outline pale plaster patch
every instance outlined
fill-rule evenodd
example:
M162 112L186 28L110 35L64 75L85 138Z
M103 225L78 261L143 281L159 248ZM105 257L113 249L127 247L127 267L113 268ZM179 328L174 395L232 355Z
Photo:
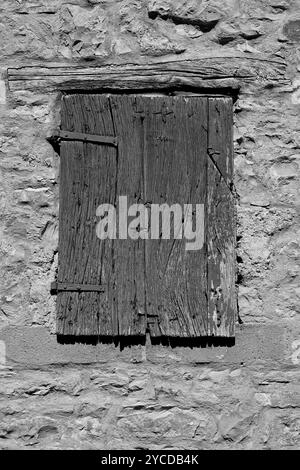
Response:
M4 341L0 340L0 369L6 365L6 345Z
M300 340L295 340L297 341L293 341L292 346L292 348L294 351L291 356L292 363L296 365L300 363Z
M6 103L6 89L5 82L4 80L0 80L0 105L2 105Z

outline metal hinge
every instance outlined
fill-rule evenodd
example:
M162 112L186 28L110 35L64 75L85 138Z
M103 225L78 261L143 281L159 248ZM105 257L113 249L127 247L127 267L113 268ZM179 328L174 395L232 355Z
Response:
M75 140L85 142L90 142L99 143L116 146L118 145L118 141L116 137L114 136L106 136L90 134L75 132L64 131L60 131L59 135L58 136L59 140L69 140L73 141Z
M73 283L59 282L55 281L51 283L50 291L51 295L55 295L59 292L104 292L105 290L104 285L82 284L77 283Z

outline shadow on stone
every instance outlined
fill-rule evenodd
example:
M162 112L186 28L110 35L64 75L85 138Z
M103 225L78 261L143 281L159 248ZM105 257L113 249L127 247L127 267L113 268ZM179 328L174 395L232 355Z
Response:
M235 345L235 338L230 337L208 337L205 336L201 337L189 337L185 338L165 337L161 337L151 338L151 345L160 345L169 347L173 348L180 347L184 347L192 349L195 348L218 347L231 347Z
M151 345L156 346L162 346L174 348L179 347L183 347L193 349L193 348L220 347L231 347L235 345L235 338L230 337L194 337L180 338L161 336L160 337L150 338ZM88 336L57 335L57 342L60 344L85 344L89 345L106 344L113 344L122 350L128 347L139 345L145 346L146 342L146 336L101 336L92 335Z
M88 336L80 335L82 336L62 335L57 335L57 342L60 344L84 344L88 345L107 344L113 344L121 350L125 349L123 348L139 345L146 345L146 336L132 336L128 337L110 336L102 336L92 335Z

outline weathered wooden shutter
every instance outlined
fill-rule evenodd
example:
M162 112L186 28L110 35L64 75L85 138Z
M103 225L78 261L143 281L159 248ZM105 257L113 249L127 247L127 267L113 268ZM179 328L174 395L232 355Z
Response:
M235 237L234 206L230 189L232 177L232 104L230 98L211 98L195 96L99 95L82 94L65 96L62 102L60 192L59 261L57 283L58 334L67 335L132 336L145 335L148 329L151 336L189 337L212 336L230 336L234 335L235 305L234 277L235 273L234 250ZM118 196L128 196L128 205L135 203L148 205L153 204L204 204L205 210L203 247L196 251L186 251L184 239L128 239L100 240L96 235L96 208L103 203L117 204Z

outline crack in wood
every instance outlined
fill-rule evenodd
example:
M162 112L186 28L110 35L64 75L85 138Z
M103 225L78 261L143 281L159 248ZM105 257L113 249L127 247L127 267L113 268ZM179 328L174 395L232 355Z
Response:
M208 150L207 154L210 160L215 167L219 174L221 178L227 187L229 191L236 200L236 191L233 182L230 183L230 186L227 182L224 176L218 167L218 166L215 161L210 154Z

